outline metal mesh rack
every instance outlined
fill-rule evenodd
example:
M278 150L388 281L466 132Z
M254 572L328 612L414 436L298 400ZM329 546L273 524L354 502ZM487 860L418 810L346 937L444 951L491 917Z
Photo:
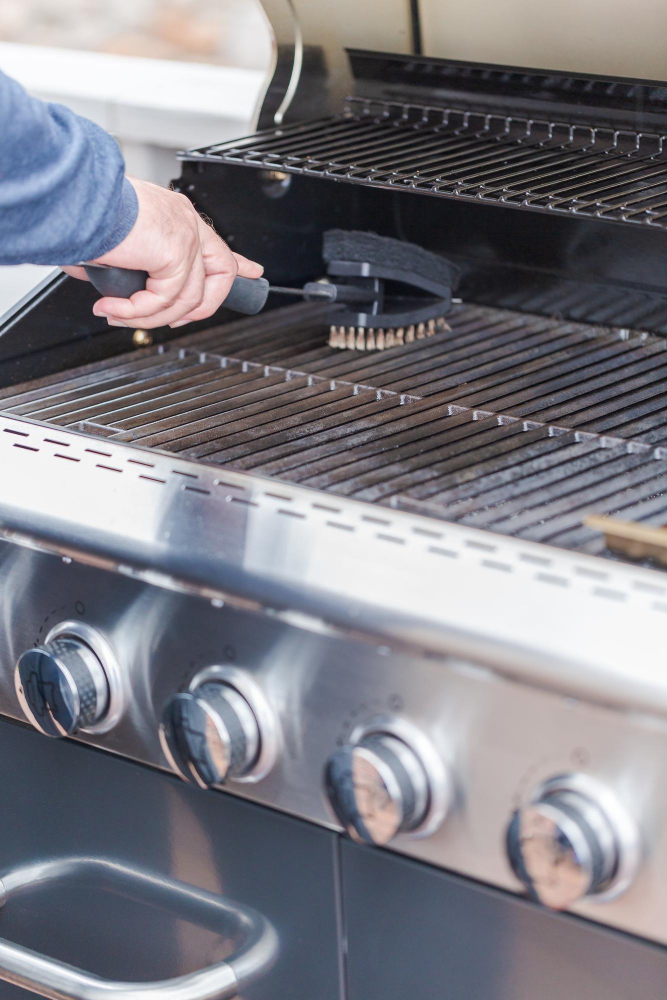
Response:
M8 414L83 431L95 437L128 442L376 503L412 509L441 518L531 539L594 552L603 549L603 539L582 523L586 513L619 513L624 518L662 525L667 521L667 341L644 334L589 326L471 305L456 307L450 315L451 333L383 352L334 351L327 346L326 312L321 305L300 305L185 337L166 347L154 347L1 391L0 410Z
M287 126L188 153L186 158L236 163L357 183L374 187L400 189L443 197L468 199L516 207L667 228L667 155L664 135L459 110L386 103L350 97L342 115Z

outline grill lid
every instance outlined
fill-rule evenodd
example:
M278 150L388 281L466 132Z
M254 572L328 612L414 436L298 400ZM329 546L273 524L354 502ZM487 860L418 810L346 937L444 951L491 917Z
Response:
M663 118L667 104L667 93L663 87L643 88L637 81L667 81L667 53L663 42L667 29L667 7L652 0L639 0L631 6L622 0L562 0L554 17L553 6L526 0L372 0L360 5L354 0L339 0L334 7L312 0L262 0L275 36L275 71L259 116L260 128L339 111L344 98L355 92L361 96L397 96L396 89L417 84L440 105L440 95L452 85L459 90L462 84L505 98L518 88L524 97L554 100L559 93L587 105L623 104L639 129L647 105L656 105ZM371 67L355 65L354 50L400 56L387 77L387 63L376 60ZM369 78L382 81L380 91L368 92ZM525 73L538 66L545 72ZM421 80L409 79L420 71Z

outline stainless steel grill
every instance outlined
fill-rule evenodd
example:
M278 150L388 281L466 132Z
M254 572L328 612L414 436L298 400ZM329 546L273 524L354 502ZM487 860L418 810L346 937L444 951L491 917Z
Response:
M523 208L667 228L667 160L664 135L487 113L390 103L350 98L342 115L270 130L242 139L212 146L188 154L188 158L235 163L360 183L375 187L400 189L453 198L471 199Z
M326 346L328 320L322 306L301 305L184 338L167 347L152 348L2 391L2 412L145 447L160 449L373 502L387 504L530 539L597 552L603 544L581 521L587 512L620 512L629 518L660 524L667 519L667 399L662 388L667 369L667 342L638 332L599 328L474 306L455 307L450 335L379 353L335 352Z

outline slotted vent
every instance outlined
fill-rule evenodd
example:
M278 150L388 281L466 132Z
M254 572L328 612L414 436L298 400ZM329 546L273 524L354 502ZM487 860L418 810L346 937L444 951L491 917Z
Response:
M350 98L342 115L268 130L256 135L190 152L186 157L308 174L383 188L397 188L441 197L471 199L538 211L548 211L667 228L667 159L663 135L482 113L372 101Z

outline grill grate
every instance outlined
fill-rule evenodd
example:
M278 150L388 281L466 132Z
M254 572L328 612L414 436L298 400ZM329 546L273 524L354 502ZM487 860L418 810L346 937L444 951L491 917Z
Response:
M611 513L654 524L667 522L667 399L662 388L667 377L667 341L646 334L587 326L476 306L456 306L450 317L452 333L384 352L362 353L328 349L326 311L321 305L300 305L189 336L166 347L152 348L1 391L0 408L6 413L195 458L373 502L409 508L438 517L566 547L598 552L604 543L581 522L586 512Z
M663 135L474 112L348 98L345 111L338 116L264 131L249 137L193 151L186 157L308 174L384 188L395 188L452 198L472 199L540 211L547 211L667 228L667 159Z

